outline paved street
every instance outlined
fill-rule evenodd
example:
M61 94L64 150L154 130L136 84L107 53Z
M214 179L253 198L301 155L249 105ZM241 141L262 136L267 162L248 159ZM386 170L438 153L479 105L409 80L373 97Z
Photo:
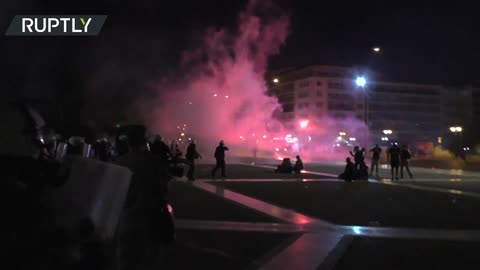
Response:
M413 168L414 180L406 179L395 184L384 178L351 183L345 183L334 178L343 168L343 164L306 164L308 173L300 177L280 175L273 172L269 164L255 165L229 165L227 173L230 178L213 180L208 177L211 165L199 165L198 172L199 180L188 182L182 179L171 183L170 198L177 219L178 239L176 246L172 248L168 265L175 266L199 265L215 269L350 269L354 267L373 269L476 269L480 261L474 252L480 247L480 219L477 214L480 207L480 173L434 170ZM388 169L381 169L381 176L387 175ZM415 250L421 250L421 257Z

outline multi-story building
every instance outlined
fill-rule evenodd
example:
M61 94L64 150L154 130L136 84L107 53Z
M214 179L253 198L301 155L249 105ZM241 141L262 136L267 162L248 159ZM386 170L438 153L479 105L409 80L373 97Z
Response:
M272 73L272 79L278 77L278 82L272 84L270 90L272 94L277 96L283 108L283 113L281 117L290 129L295 129L294 120L320 118L331 116L340 119L351 117L361 119L365 119L366 116L364 110L365 103L364 92L358 89L353 80L354 75L353 69L341 67L325 66L311 66L306 68L286 70L276 73Z
M294 130L299 119L321 119L326 117L332 119L355 119L367 125L371 142L381 142L382 138L408 143L421 142L428 142L441 143L450 136L449 127L453 125L468 126L476 114L480 120L480 109L477 112L475 108L480 108L480 89L476 91L466 88L455 89L436 84L417 84L398 82L391 82L383 80L380 74L373 72L365 72L360 69L331 66L309 66L302 68L285 70L269 74L268 78L271 82L270 93L276 95L283 107L283 112L279 116L290 130ZM365 87L360 87L355 83L357 76L365 76L367 81ZM384 130L392 130L391 134L384 134Z
M368 93L368 125L372 135L378 137L384 135L382 130L392 130L395 138L404 142L425 141L438 141L438 137L442 137L448 129L445 119L445 101L446 89L439 85L415 84L376 81L371 83L367 89Z

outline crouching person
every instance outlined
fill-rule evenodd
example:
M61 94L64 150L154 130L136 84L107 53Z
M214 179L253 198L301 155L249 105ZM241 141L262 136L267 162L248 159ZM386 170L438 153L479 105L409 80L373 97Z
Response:
M342 173L337 177L340 179L342 179L348 182L352 182L355 178L356 171L354 163L352 162L350 158L346 158L346 164L344 172Z
M281 165L278 165L276 170L274 171L280 173L284 173L291 174L293 170L293 166L291 162L290 158L284 158Z
M303 169L304 171L304 167L303 162L298 154L296 157L296 162L293 168L293 171L298 174L300 174Z

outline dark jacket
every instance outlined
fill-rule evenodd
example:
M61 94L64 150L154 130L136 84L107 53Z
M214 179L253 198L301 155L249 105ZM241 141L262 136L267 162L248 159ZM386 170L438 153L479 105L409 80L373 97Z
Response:
M411 157L410 151L407 149L402 149L400 153L400 157L402 161L406 161L410 159Z
M164 199L167 191L167 186L170 179L168 172L168 162L158 155L147 152L130 152L118 158L116 162L119 165L129 168L133 173L132 179L127 197L126 207L131 207L135 206L145 209L155 207Z
M350 181L354 179L355 178L355 174L356 170L354 164L351 162L350 162L346 164L345 169L343 174L344 180Z
M151 153L158 155L159 155L164 159L170 159L172 156L170 149L167 144L166 144L162 141L157 140L151 144L150 149Z
M225 151L228 151L229 149L223 145L219 145L219 147L218 145L215 151L214 157L218 160L224 160L225 158Z
M186 159L190 161L194 161L192 160L199 158L200 156L196 149L196 144L193 144L193 143L189 145L186 152Z
M401 152L400 148L396 146L392 146L388 151L389 157L390 162L399 162L400 160L400 152Z

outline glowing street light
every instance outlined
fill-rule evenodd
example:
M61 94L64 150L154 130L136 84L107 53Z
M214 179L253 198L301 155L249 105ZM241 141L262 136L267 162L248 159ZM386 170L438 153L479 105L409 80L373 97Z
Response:
M459 138L459 148L461 148L463 144L463 132L462 134L463 128L459 126L452 126L451 128L450 126L450 130L456 137L458 134Z
M379 47L373 47L372 50L376 53L380 52L381 50L381 48Z
M278 78L274 78L273 81L275 83L279 83L279 79Z
M457 127L450 127L450 131L454 133L459 133L463 131L463 128L459 126L455 126Z
M346 136L346 132L339 132L339 135L342 136Z
M300 127L303 129L307 127L309 123L309 120L304 120L300 122Z
M356 85L363 88L365 87L367 82L365 77L363 76L358 76L355 81Z
M213 97L217 97L217 94L214 94Z
M392 134L394 132L391 130L383 130L383 133L386 135Z

